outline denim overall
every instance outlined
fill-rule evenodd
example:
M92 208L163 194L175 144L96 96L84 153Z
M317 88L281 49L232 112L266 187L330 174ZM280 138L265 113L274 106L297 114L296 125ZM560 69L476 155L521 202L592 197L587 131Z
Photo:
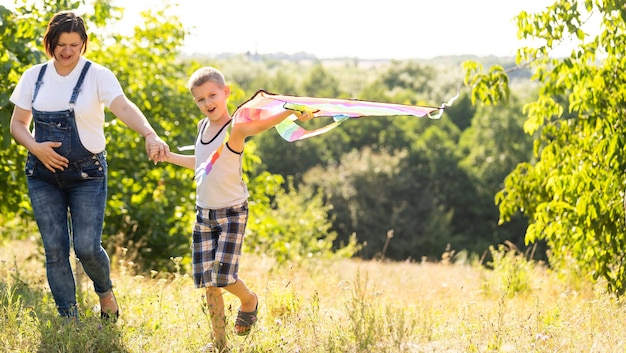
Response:
M75 318L78 314L76 302L76 286L70 260L70 248L73 241L74 251L89 278L93 281L95 291L101 296L106 295L112 287L110 276L110 259L101 244L101 240L107 194L107 167L105 151L95 154L87 150L80 141L73 108L80 92L80 88L91 63L87 61L73 90L68 110L51 112L32 110L35 127L35 138L36 142L55 141L63 144L54 150L69 160L69 166L63 170L50 171L33 155L29 152L25 169L30 197L35 219L42 237L46 258L46 268L48 281L60 316ZM32 102L36 100L47 65L41 67L35 87Z

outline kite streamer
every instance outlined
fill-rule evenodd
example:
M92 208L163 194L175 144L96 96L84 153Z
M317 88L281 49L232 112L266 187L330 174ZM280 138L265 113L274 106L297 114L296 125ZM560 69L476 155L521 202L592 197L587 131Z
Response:
M353 99L342 99L307 97L271 94L263 90L258 90L253 97L239 106L233 115L233 124L265 119L286 110L312 113L315 118L322 117L332 118L332 123L313 130L307 130L296 123L297 117L293 113L275 127L281 137L287 141L292 142L319 135L329 131L349 119L378 116L379 117L404 116L427 117L431 119L439 119L444 112L445 108L449 106L458 98L458 94L439 107L397 104ZM196 180L200 180L211 171L213 165L219 157L228 138L227 136L224 142L196 171Z

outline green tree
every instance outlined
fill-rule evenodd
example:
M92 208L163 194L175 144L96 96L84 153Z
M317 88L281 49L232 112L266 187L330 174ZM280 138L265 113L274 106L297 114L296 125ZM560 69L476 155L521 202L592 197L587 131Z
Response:
M425 257L436 258L444 252L449 244L456 249L467 249L472 252L479 252L486 249L489 243L481 241L480 222L474 222L476 194L465 172L458 167L459 157L456 143L460 134L452 122L441 120L436 123L425 121L420 137L406 144L404 149L377 149L365 147L343 155L338 163L312 169L304 176L304 182L307 186L321 188L332 206L333 227L340 235L338 240L345 240L348 235L355 233L359 242L367 245L360 253L361 257L370 258L383 253L386 257L398 260L413 259ZM390 230L394 235L386 245Z
M447 232L432 232L422 234L434 245L426 255L430 257L439 256L449 244L452 249L459 250L466 250L472 253L482 253L494 240L491 233L485 231L489 224L479 217L483 210L484 200L478 193L478 185L473 183L469 173L460 166L460 161L463 155L458 147L460 131L452 121L444 120L431 122L429 127L423 132L420 139L416 139L411 145L410 154L403 168L409 172L404 178L409 178L406 184L413 180L419 180L417 185L423 187L432 194L431 216L427 219L431 222L438 222L439 213L449 213L450 218ZM410 192L418 186L405 190L406 198L417 197Z
M539 97L525 106L527 117L524 127L527 133L536 136L534 150L536 161L521 163L506 178L504 187L497 196L502 221L508 221L516 212L521 212L530 220L525 236L528 243L544 239L551 249L551 263L555 268L565 267L570 259L574 260L581 272L595 279L604 278L610 291L623 295L626 285L625 257L626 243L623 203L626 161L624 157L626 126L624 122L626 99L623 93L626 86L626 59L623 54L626 49L626 9L623 1L576 1L558 0L541 12L533 14L522 11L517 18L520 38L537 40L538 46L520 48L517 57L518 63L530 65L534 79L540 83ZM474 99L495 102L507 95L507 74L497 66L485 74L476 63L467 63L467 83L472 86ZM550 55L562 41L572 40L576 45L567 56L559 58ZM587 34L589 14L600 25L590 29L597 33Z
M476 185L482 185L480 194L492 196L500 190L507 174L515 168L518 163L528 161L532 158L532 148L533 142L532 137L527 135L523 129L524 117L521 100L529 95L520 98L514 94L506 106L479 106L470 127L462 134L459 146L464 150L465 158L460 162L462 166L470 172ZM516 91L523 92L534 88L525 86Z
M246 247L254 252L269 255L276 259L280 264L289 261L300 263L310 258L340 258L351 257L360 249L356 244L356 238L349 238L344 242L335 246L334 242L339 235L330 228L332 224L328 219L331 207L325 203L321 194L310 188L303 188L297 189L291 184L286 192L282 187L284 180L280 177L263 171L250 182L251 204L249 222L250 226L246 236Z
M109 165L109 196L104 233L105 243L110 249L125 247L131 252L127 255L147 260L157 268L169 263L169 257L183 254L188 251L187 231L191 216L181 210L192 197L191 191L179 192L190 188L185 180L194 177L171 167L159 171L147 160L142 137L125 127L107 110L105 130ZM164 136L177 129L189 103L181 99L186 95L180 83L186 75L181 65L176 63L176 56L184 38L184 31L180 22L175 18L166 16L166 8L143 14L145 22L137 26L133 34L126 36L116 34L114 27L122 15L121 9L104 0L90 1L93 11L84 15L90 37L86 57L110 68L116 74L128 97L144 111L159 133ZM7 99L25 68L45 60L41 46L41 39L50 15L60 10L73 9L88 3L84 1L20 1L13 12L2 7L3 25L2 45L10 49L4 52L2 68L9 79L8 91L2 91L2 143L10 147L2 152L7 162L2 169L9 177L8 189L2 190L3 200L1 207L10 213L31 212L27 198L25 177L22 171L26 150L16 144L9 134L8 124L13 107ZM161 182L163 172L176 175L178 182L165 185Z
M472 105L470 97L467 93L463 92L454 102L451 106L446 108L445 113L446 118L454 122L457 127L462 131L466 130L472 123L473 118L476 116L476 107Z
M304 95L317 97L338 98L341 92L340 91L338 82L332 74L328 73L321 64L317 63L310 71L302 84L302 90Z
M138 259L143 259L142 265L156 268L171 267L170 257L188 254L189 234L193 218L190 208L194 201L194 191L188 180L193 180L193 172L166 164L154 167L147 159L142 138L127 128L108 112L106 126L108 158L110 169L109 197L104 234L113 241L105 242L110 246L125 247L129 256L137 255ZM176 58L183 43L185 31L179 19L169 15L168 6L158 9L142 12L142 21L130 35L112 34L112 40L108 37L98 37L98 33L106 33L110 31L98 31L94 36L94 44L87 56L110 68L116 75L124 88L125 93L146 115L155 129L170 145L173 150L178 146L192 144L195 138L195 123L199 113L191 114L192 102L184 86L189 70L194 68L185 66ZM116 22L108 22L108 26L114 26Z
M31 2L21 1L15 6L20 8L20 12L16 12L0 4L0 60L0 75L1 79L0 92L0 158L3 162L0 166L0 180L4 180L0 187L0 213L8 219L14 218L16 214L21 214L30 209L26 192L26 184L23 169L25 154L10 135L9 124L13 108L9 98L22 74L31 64L43 62L46 58L45 52L41 48L41 41L47 19L46 14L77 2L68 2L64 3L49 1L36 6Z
M480 237L490 239L494 242L510 241L516 244L521 250L524 246L524 234L528 222L521 217L517 216L506 224L498 225L499 215L498 208L494 201L494 195L503 188L505 178L518 164L532 159L533 138L524 132L523 127L525 117L522 111L522 101L534 97L525 92L536 92L535 88L529 84L518 84L507 105L501 106L479 106L471 122L471 126L462 133L459 144L463 156L459 166L466 171L477 193L474 210L474 223L481 226Z

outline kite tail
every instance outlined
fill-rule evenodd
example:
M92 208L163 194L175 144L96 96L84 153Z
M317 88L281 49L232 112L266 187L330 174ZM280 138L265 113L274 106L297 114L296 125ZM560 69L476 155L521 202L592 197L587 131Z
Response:
M313 130L306 130L294 122L295 118L291 117L282 121L282 122L276 125L275 127L281 137L288 142L292 142L319 135L335 128L342 122L351 117L346 115L334 115L333 118L334 122L326 126ZM309 112L313 114L321 111L306 105L288 102L284 102L283 107L284 109L302 112Z
M293 142L299 140L316 136L329 131L340 125L344 121L351 117L344 115L336 115L338 116L333 116L334 122L330 124L320 128L313 130L307 130L303 128L297 124L291 119L285 119L280 123L275 126L275 128L283 139L289 142Z

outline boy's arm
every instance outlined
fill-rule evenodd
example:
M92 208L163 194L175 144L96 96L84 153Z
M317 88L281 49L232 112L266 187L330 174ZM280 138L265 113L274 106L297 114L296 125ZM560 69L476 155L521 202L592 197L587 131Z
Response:
M163 160L163 162L166 162L190 169L195 170L195 164L196 160L195 155L185 155L172 152L168 151L168 153ZM158 149L153 149L153 147L150 151L150 157L154 154L159 152ZM199 132L203 120L198 121L197 128Z
M165 157L164 162L171 163L183 167L195 170L195 155L185 155L171 152Z
M268 118L233 124L228 142L229 147L235 151L243 151L244 142L247 137L256 135L273 127L281 122L293 113L301 121L305 121L309 120L314 116L309 112L303 112L289 110L285 110Z

